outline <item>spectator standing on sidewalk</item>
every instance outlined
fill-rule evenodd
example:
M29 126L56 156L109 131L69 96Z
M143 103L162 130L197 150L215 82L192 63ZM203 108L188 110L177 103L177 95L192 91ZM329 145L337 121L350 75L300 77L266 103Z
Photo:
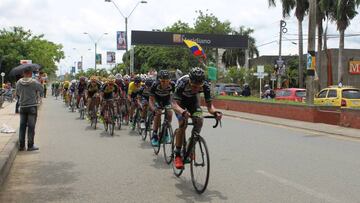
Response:
M21 151L25 150L25 140L26 128L28 133L27 137L28 137L28 146L27 150L30 151L38 150L39 148L34 145L35 128L37 117L37 107L38 105L37 94L43 92L43 86L39 82L32 78L32 69L25 69L23 75L24 77L17 82L16 87L16 92L19 97L20 113L20 119L19 142L20 143L19 150Z

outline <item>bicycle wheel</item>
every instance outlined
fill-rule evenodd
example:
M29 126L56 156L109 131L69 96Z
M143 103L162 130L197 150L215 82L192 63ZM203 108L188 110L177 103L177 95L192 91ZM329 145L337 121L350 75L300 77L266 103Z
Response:
M81 98L79 103L79 107L80 119L84 119L84 112L85 114L84 109L84 105L83 98Z
M146 124L146 126L147 128L145 132L146 134L144 141L146 138L146 136L149 136L149 141L151 142L152 133L153 123L153 114L150 114L147 119Z
M75 110L75 104L74 97L73 95L71 102L71 112L74 112Z
M122 120L122 115L121 110L117 116L116 121L118 131L119 130L121 130Z
M173 158L172 151L172 146L173 134L172 127L169 125L168 125L165 132L165 136L163 136L163 148L164 156L165 160L168 165L172 162Z
M114 115L112 110L110 110L109 117L110 121L109 126L109 132L112 137L114 135L115 121Z
M210 172L210 159L209 155L208 148L204 139L200 136L199 136L195 142L194 146L190 155L191 161L190 165L191 177L192 182L195 189L199 194L203 193L206 190L208 183Z
M182 174L184 170L184 168L181 169L177 169L175 166L175 161L173 161L172 163L173 172L176 177L180 177ZM176 136L176 131L179 129L176 129L174 133L174 137L172 141L172 159L175 160L175 150L176 146L175 145L176 139L175 134ZM185 145L185 143L182 144Z
M97 115L97 110L96 106L94 106L93 111L91 113L91 126L93 126L95 130L97 127L97 125L96 127L97 123L97 118L98 120Z
M134 131L136 127L137 123L138 115L138 111L136 108L134 119L133 117L133 121L131 125L132 125L132 130Z

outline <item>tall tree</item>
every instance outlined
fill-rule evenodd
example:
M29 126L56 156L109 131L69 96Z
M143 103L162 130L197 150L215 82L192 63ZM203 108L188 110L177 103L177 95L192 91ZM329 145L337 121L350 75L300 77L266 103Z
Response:
M241 49L226 49L222 57L222 61L227 67L232 66L238 66L236 65L244 66L245 62L245 50ZM259 52L256 46L256 41L251 35L254 31L253 29L249 28L245 28L244 26L240 26L239 30L233 30L232 33L234 35L238 35L247 36L249 40L249 56L250 58L254 58L254 56L258 57L259 56Z
M359 7L360 3L360 0L322 0L321 5L323 10L327 11L332 21L336 22L338 31L340 35L339 44L338 67L338 83L340 82L344 83L344 70L343 57L344 45L345 31L350 24L351 20L359 13L355 10Z
M62 50L62 44L56 44L45 39L44 40L44 35L34 35L30 30L26 30L21 27L13 27L8 30L4 29L0 30L0 63L1 71L5 72L7 76L11 69L19 64L20 59L29 59L38 64L42 66L42 71L46 73L50 76L55 74L57 67L56 63L60 61L60 59L64 58L64 53Z
M298 50L299 58L299 65L298 70L299 80L299 87L303 87L304 85L303 80L304 82L303 74L304 70L303 61L303 32L302 23L304 18L308 11L309 7L309 1L307 0L281 0L282 8L282 14L284 18L290 16L291 11L295 8L295 15L298 21L298 42L299 48L298 46L299 52ZM269 6L276 6L276 0L268 0Z

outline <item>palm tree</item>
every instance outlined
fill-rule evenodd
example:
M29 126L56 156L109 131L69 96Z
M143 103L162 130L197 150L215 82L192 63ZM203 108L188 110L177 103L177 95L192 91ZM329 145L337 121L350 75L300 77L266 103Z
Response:
M282 6L282 13L284 18L290 16L290 14L291 10L295 8L295 16L297 17L298 23L298 31L299 59L299 65L298 69L299 81L299 87L303 87L304 86L303 81L304 81L303 76L304 69L303 64L303 34L302 23L305 15L307 14L309 6L309 1L307 0L281 0ZM276 6L276 4L275 0L268 0L269 6Z
M350 21L358 14L356 10L359 6L360 4L360 0L322 0L323 2L321 3L323 10L325 10L329 12L330 19L332 19L332 21L336 22L338 31L339 31L340 37L339 44L338 67L338 83L342 82L343 84L344 80L344 70L343 63L344 39L345 31L350 24Z
M222 61L227 67L232 66L241 65L239 66L244 66L245 62L245 51L242 49L226 49L222 57ZM249 58L254 58L255 56L257 57L259 56L259 52L256 46L256 41L253 37L249 36L254 32L254 30L250 28L246 28L242 25L239 30L240 31L233 30L232 34L237 35L247 36L249 41Z

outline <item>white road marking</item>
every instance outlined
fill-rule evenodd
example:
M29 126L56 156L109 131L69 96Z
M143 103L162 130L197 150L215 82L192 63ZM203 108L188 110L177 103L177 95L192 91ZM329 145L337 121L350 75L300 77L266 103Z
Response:
M257 170L256 173L260 174L268 178L284 185L287 186L294 188L302 192L312 196L330 203L338 203L342 201L340 201L326 194L321 193L316 191L312 189L302 185L289 180L272 174L261 170Z

